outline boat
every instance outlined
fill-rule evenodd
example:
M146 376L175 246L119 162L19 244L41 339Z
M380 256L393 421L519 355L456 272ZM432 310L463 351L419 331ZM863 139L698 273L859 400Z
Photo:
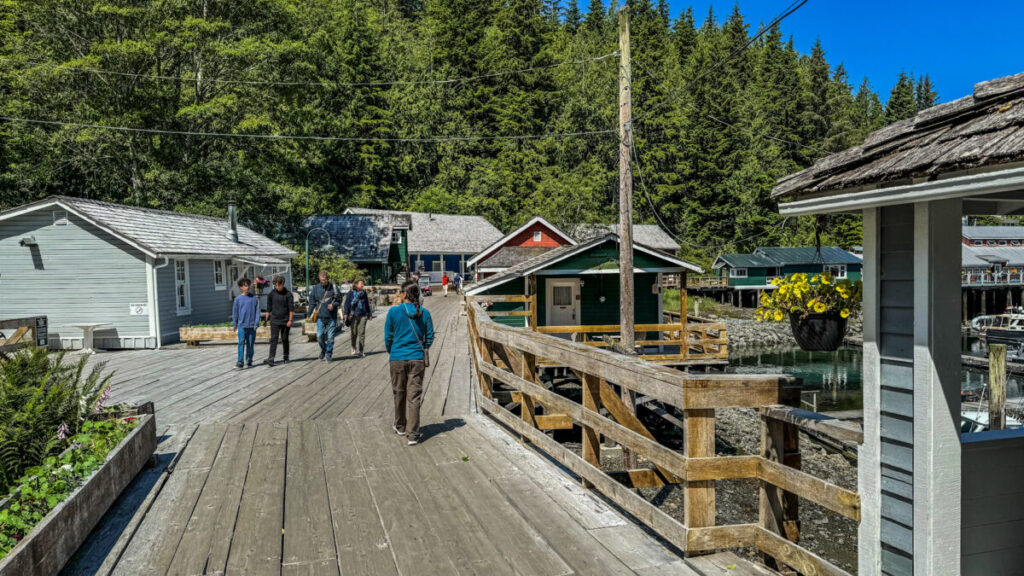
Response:
M975 405L971 406L965 405L961 409L961 433L971 433L985 431L989 429L989 414L987 405ZM1017 418L1007 414L1006 416L1005 429L1017 429L1022 427L1022 423Z
M986 327L982 327L980 331L980 337L986 341L986 344L999 343L1011 345L1015 347L1024 342L1024 314L1017 313L995 315L990 324Z

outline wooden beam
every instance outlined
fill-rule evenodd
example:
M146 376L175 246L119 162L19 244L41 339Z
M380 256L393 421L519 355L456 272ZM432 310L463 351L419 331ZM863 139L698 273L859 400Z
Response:
M689 527L688 542L685 551L694 552L710 551L729 548L737 548L756 547L760 536L760 527L754 524L738 524L740 525L717 526L704 527L700 528Z
M494 303L518 303L529 302L529 297L520 295L477 295L473 296L467 296L472 302L487 303L487 302Z
M687 458L698 458L715 457L715 421L714 410L704 409L692 409L684 411L684 452ZM690 528L701 528L715 526L716 509L714 480L693 480L687 479L683 491L684 507L684 525Z
M688 378L683 384L686 395L682 408L726 408L735 407L758 408L769 405L780 404L792 404L794 398L799 398L801 387L799 380L781 377L774 381L757 379L720 379L715 375Z
M565 414L547 414L543 415L535 415L534 418L538 428L542 430L555 430L572 429L574 425L572 418Z
M582 402L583 408L595 414L600 415L601 404L599 387L600 379L594 375L584 374L581 380L583 397ZM595 467L600 469L600 436L596 430L590 426L582 425L582 450L585 461ZM584 480L584 487L591 488L592 486Z
M1006 344L989 344L989 425L989 430L1005 430L1006 416L1005 410L1007 377L1006 364Z
M822 414L788 406L767 406L762 411L763 417L779 420L796 425L802 429L815 432L829 437L848 442L859 444L863 443L863 429L858 423L840 420Z
M614 471L606 472L610 477L623 484L634 489L643 488L661 487L670 484L674 484L671 482L666 482L665 477L656 470L648 469L629 469L631 470Z
M635 414L635 409L628 405L612 388L606 381L600 379L598 388L602 404L618 423L651 440L657 442L654 436L643 424ZM678 483L679 479L673 476L671 472L659 467L659 469L671 483ZM636 464L630 464L627 458L627 467L634 468Z
M537 373L536 360L534 355L525 352L521 357L521 373L524 380L535 384L538 382ZM533 399L530 395L523 393L521 400L521 417L524 423L534 428L538 427L537 421L535 415L535 407ZM524 442L528 442L528 438L520 437Z
M770 531L759 528L756 546L763 552L773 557L778 558L786 565L790 566L803 576L851 576L847 572L809 551Z
M752 455L742 456L687 458L686 463L686 478L690 480L715 480L749 478L757 478L759 469L759 464L762 459L758 456Z
M532 312L528 310L524 311L520 310L511 310L507 311L488 311L487 314L490 317L528 317L532 316Z
M799 429L793 424L769 418L761 418L761 452L762 460L759 466L760 485L759 508L759 520L761 527L768 531L778 534L795 544L799 539L799 497L778 483L770 480L779 480L786 472L799 470L801 463L801 456L799 450ZM782 559L766 554L762 558L767 567L781 571L786 569Z
M811 501L835 512L859 522L861 518L861 502L859 494L827 482L800 470L795 469L773 461L764 459L760 461L757 476L767 483Z

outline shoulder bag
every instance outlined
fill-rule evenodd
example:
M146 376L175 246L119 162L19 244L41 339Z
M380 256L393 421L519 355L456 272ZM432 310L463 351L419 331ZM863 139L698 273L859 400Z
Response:
M334 301L336 293L333 284L332 284L329 290L325 290L325 294L329 291L335 292L330 299L318 303L311 316L310 315L310 320L315 323L318 319L318 315L320 308L323 304L330 304Z
M406 317L423 352L423 360L425 368L430 366L429 351L425 344L424 340L420 338L418 331L417 331L415 323L410 316L404 312L404 305L402 312Z

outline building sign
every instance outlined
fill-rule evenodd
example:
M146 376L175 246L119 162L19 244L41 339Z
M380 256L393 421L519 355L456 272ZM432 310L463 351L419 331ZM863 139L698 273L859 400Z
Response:
M146 303L129 303L129 314L132 316L143 316L148 315L148 307Z

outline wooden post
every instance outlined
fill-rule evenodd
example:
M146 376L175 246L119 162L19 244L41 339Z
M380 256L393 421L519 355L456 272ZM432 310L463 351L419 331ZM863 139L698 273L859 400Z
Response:
M965 324L970 321L968 310L968 291L969 290L965 289L962 294L962 317L961 322Z
M799 538L799 499L797 495L783 490L762 480L760 484L759 519L762 527L795 543ZM796 425L767 417L767 409L761 408L761 454L763 458L796 469L801 469L801 455L799 449L799 430ZM781 571L785 569L780 560L763 553L764 563L770 568Z
M529 275L529 290L531 299L529 303L530 309L530 315L529 320L531 325L531 329L536 330L538 326L538 306L537 283L537 279L535 275Z
M715 453L715 420L714 409L690 409L684 411L684 454L689 458L713 457ZM697 528L714 526L716 513L715 494L715 484L714 480L692 481L684 482L684 515L683 524L689 528ZM701 553L686 552L687 557Z
M1006 377L1006 344L989 344L989 430L1003 430L1005 426Z
M583 458L595 467L600 468L600 435L592 428L582 425L582 448ZM584 408L595 413L600 413L600 379L596 376L584 373L582 381L583 393L582 403ZM582 483L585 488L594 487L584 479Z
M680 357L685 360L689 357L689 351L687 327L688 318L687 305L687 293L685 287L680 287L680 346Z
M522 378L531 382L540 383L537 376L536 357L532 354L523 351L521 358L522 358ZM533 398L525 393L522 393L521 412L521 416L523 421L532 427L536 428L535 406ZM524 436L520 436L523 443L528 443L528 439Z
M619 36L620 58L619 83L619 130L620 140L619 161L620 167L619 190L619 241L620 303L620 332L622 349L631 353L635 350L634 319L633 245L632 236L632 179L630 157L632 143L631 108L631 81L630 22L628 6L624 6L619 12Z

